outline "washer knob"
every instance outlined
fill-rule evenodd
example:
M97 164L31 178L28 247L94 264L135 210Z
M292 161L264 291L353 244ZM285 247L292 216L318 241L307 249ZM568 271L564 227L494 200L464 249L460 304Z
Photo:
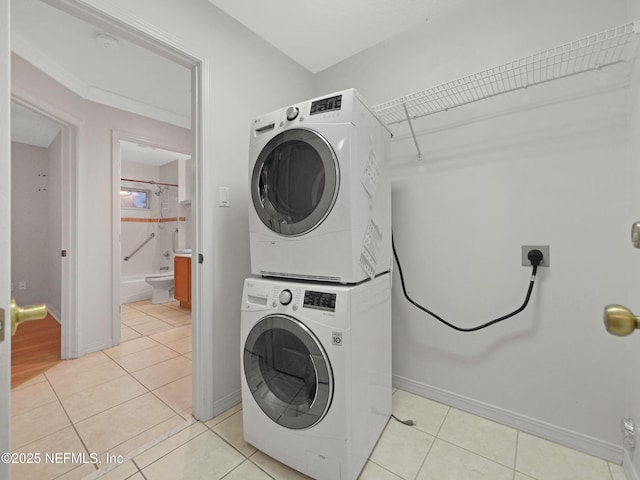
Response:
M297 118L299 113L299 109L296 107L291 106L287 108L286 113L286 117L288 121L292 121L296 119Z
M279 300L282 305L287 305L291 303L292 299L292 293L289 289L285 289L280 292L279 296Z

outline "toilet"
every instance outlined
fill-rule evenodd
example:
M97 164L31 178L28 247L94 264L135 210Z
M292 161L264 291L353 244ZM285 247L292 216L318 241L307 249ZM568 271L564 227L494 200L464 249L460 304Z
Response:
M151 302L153 304L160 304L174 301L173 295L174 291L174 273L172 272L165 272L158 274L147 275L145 278L146 283L153 287Z

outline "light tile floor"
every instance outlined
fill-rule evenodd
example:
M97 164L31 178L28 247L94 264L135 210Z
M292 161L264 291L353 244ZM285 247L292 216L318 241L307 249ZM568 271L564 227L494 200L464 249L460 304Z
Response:
M123 342L120 346L60 365L15 390L12 432L15 452L53 452L100 453L101 468L75 462L17 466L12 471L13 479L164 480L220 479L231 480L283 480L308 478L261 453L243 440L241 404L206 423L196 422L190 415L191 332L190 317L175 304L160 306L140 302L123 307ZM410 427L390 420L360 476L364 480L626 480L622 467L427 399L397 389L392 397L395 416L415 420L417 425ZM108 463L107 456L123 455L124 464Z
M416 426L406 426L391 419L372 453L359 478L363 480L397 480L401 479L436 480L626 480L622 467L470 414L397 389L393 397L393 408L398 418L410 418L416 420ZM245 442L242 435L242 405L238 405L207 423L195 422L145 450L131 455L126 462L102 476L100 471L88 478L106 480L170 480L181 479L270 480L295 480L308 478L272 459Z
M40 464L12 464L12 478L19 480L69 480L80 479L96 471L96 465L91 464L90 454L97 454L102 467L107 466L106 455L126 455L175 428L183 428L194 421L191 415L191 311L180 308L178 301L156 306L144 301L122 306L122 336L120 346L87 355L79 359L66 361L12 390L12 410L11 439L13 452L31 455L33 462L36 453L40 454ZM76 458L46 457L46 453L74 453Z

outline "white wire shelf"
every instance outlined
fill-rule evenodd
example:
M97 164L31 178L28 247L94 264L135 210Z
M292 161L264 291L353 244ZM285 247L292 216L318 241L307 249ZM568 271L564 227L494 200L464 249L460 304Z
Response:
M636 32L640 31L640 21L632 22L598 33L513 61L381 104L372 108L387 126L408 120L412 131L411 120L429 115L512 91L616 64L625 60L626 49Z

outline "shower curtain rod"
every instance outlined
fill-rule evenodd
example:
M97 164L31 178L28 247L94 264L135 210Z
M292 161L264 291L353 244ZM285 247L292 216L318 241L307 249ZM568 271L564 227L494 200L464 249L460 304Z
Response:
M171 186L178 187L178 185L176 184L165 183L161 182L151 181L146 181L133 179L125 178L121 178L121 181L129 181L134 182L151 184L158 185Z

